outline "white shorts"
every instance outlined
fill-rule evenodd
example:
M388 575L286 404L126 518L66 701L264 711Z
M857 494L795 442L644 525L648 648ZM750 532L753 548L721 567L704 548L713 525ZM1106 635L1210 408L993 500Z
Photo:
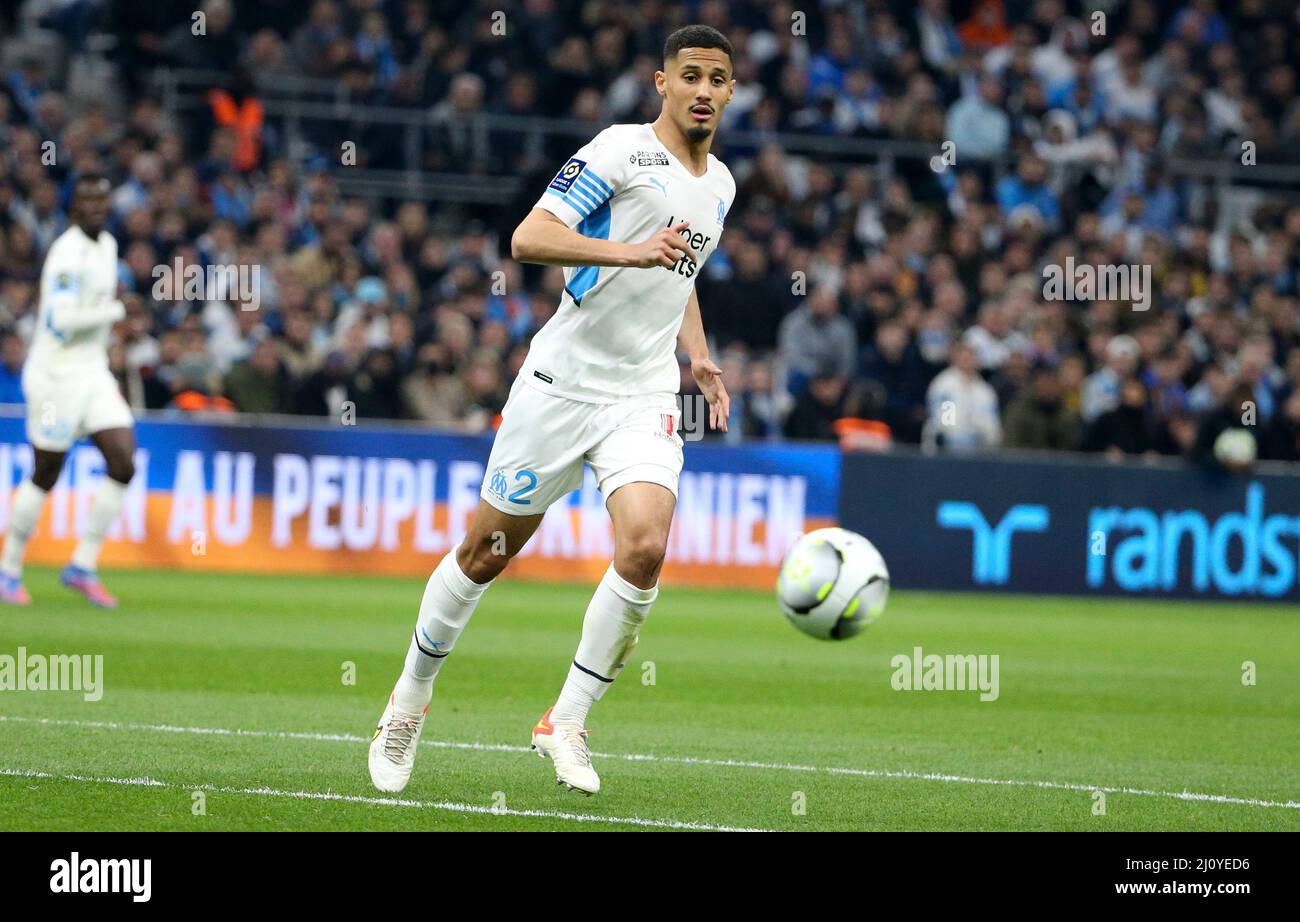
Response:
M28 439L34 448L55 452L67 452L80 437L108 429L132 427L134 421L129 406L121 394L117 382L106 369L98 369L89 373L55 377L29 366L24 368L22 382L27 408L26 426Z
M552 503L582 486L584 460L592 469L605 501L621 486L637 481L660 484L676 496L683 459L679 409L674 394L665 394L628 398L612 404L593 404L545 393L521 379L512 389L493 445L480 496L497 509L511 515L541 515Z

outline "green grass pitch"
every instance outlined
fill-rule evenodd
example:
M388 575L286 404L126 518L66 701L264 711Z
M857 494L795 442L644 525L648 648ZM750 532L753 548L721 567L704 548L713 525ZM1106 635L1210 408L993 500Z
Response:
M735 828L776 830L1061 829L1073 830L1300 829L1300 629L1294 607L896 592L883 619L850 642L818 643L787 626L768 593L664 588L623 677L591 714L591 741L604 790L592 799L556 787L550 765L527 751L530 727L559 691L592 587L502 581L489 592L439 679L412 784L397 798L373 790L366 771L367 742L407 649L423 580L345 577L280 577L120 571L105 574L123 608L100 613L57 585L54 569L32 568L27 580L36 602L27 610L0 608L0 654L103 654L103 700L88 703L76 692L0 691L0 830L138 830L313 829L482 830ZM890 658L920 645L927 653L998 654L1001 696L989 703L970 692L905 692L892 689ZM1242 684L1245 661L1255 663L1256 684Z

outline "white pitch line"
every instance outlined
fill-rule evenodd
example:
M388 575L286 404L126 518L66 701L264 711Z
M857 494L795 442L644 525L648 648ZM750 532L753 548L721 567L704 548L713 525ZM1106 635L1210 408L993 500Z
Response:
M121 778L52 773L34 770L0 768L0 777L11 777L135 786L187 791L198 790L235 795L264 796L352 803L370 805L428 809L460 813L543 818L586 823L601 823L681 830L720 832L768 832L773 830L718 825L686 821L610 816L539 810L499 808L445 801L438 802L341 794L331 792L291 791L264 787L256 788L238 788L204 784L191 786L159 781L151 778Z
M1092 785L1044 780L984 778L943 773L902 770L879 770L711 758L628 753L607 753L593 752L593 756L626 761L830 774L854 777L996 786L1023 787L1091 793L1095 791L1180 800L1267 808L1300 810L1300 800L1279 801L1185 791L1177 792L1108 785ZM319 742L369 743L369 738L358 735L175 726L1 716L0 721L86 728L239 737L289 739ZM419 745L445 749L518 753L530 753L530 747L505 744L425 740Z

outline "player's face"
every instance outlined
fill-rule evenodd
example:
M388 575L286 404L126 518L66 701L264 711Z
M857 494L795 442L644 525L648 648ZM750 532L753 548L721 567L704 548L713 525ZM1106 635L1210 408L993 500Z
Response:
M97 236L98 232L103 229L107 221L109 209L109 194L108 182L102 184L86 183L77 187L75 209L78 223L93 236Z
M730 102L734 88L730 58L722 49L708 48L684 48L679 51L675 59L665 62L665 71L656 73L656 83L670 118L692 142L704 141L715 131L726 105Z

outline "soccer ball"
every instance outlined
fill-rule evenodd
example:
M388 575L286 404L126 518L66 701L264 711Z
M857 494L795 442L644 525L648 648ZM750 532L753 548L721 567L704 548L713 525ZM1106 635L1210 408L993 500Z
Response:
M830 527L813 531L800 537L790 549L782 563L777 583L777 597L781 610L795 627L816 638L842 640L856 635L883 613L889 593L889 574L881 554L867 538L842 528Z
M1214 456L1226 467L1236 470L1248 469L1256 460L1258 448L1255 437L1246 429L1238 428L1226 428L1216 439L1213 446Z

